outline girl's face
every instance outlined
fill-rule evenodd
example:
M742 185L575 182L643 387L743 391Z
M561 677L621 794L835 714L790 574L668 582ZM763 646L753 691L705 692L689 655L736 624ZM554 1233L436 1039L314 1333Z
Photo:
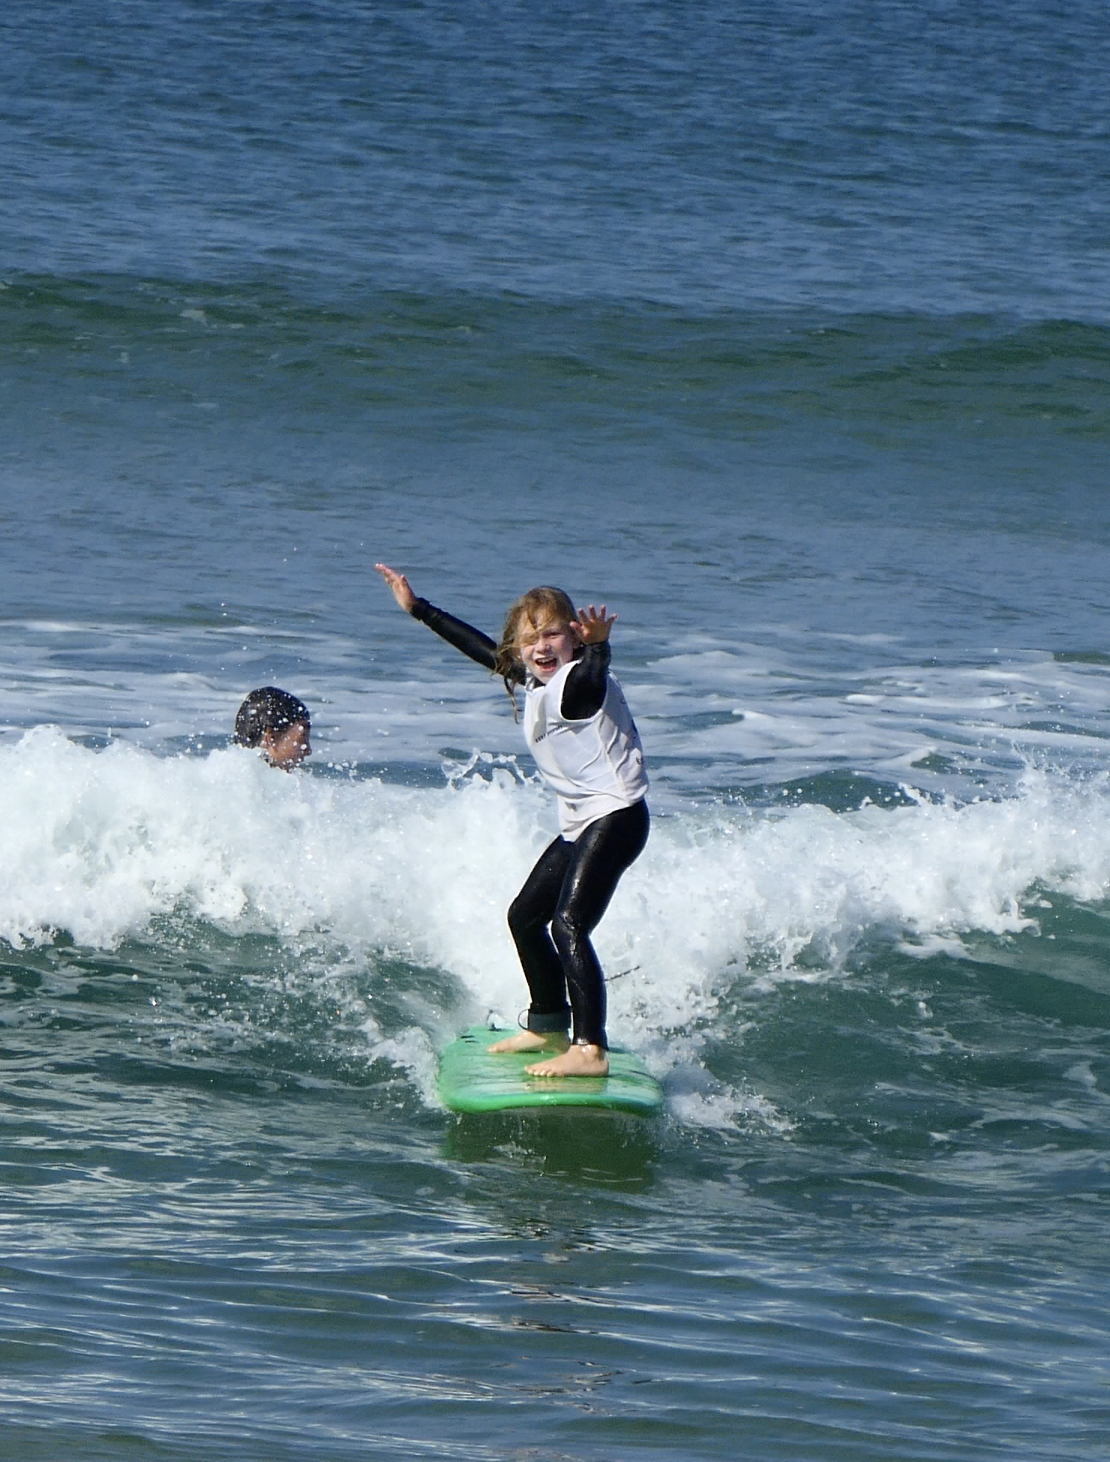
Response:
M517 641L517 650L527 672L543 683L550 681L560 668L575 659L581 643L568 625L561 621L551 621L540 629L527 622L521 625Z

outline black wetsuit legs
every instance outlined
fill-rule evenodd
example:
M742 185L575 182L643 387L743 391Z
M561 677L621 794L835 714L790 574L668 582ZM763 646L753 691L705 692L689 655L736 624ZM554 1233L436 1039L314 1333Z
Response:
M574 843L558 837L544 850L507 915L531 994L527 1028L537 1032L566 1031L572 1014L574 1041L606 1047L605 1025L606 1003L603 975L589 937L605 912L621 875L642 852L649 832L649 815L645 801L609 814L589 825Z

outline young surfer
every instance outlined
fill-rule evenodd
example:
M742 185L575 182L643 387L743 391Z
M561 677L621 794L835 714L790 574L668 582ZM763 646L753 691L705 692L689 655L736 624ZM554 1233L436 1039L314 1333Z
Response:
M303 702L291 694L276 687L269 686L254 690L245 698L236 715L234 740L236 744L259 749L270 765L289 771L311 754L310 733L310 713Z
M603 915L622 874L641 853L648 837L647 782L639 736L619 686L609 674L611 618L604 606L577 611L562 590L546 587L529 590L508 611L500 643L416 596L404 575L381 563L376 565L400 607L478 663L502 676L515 708L515 686L525 689L525 736L536 763L558 800L561 834L545 849L509 910L508 921L532 997L524 1031L490 1047L490 1051L551 1051L556 1054L526 1069L537 1076L599 1076L608 1073L604 978L589 937ZM573 1040L567 1035L573 1017Z

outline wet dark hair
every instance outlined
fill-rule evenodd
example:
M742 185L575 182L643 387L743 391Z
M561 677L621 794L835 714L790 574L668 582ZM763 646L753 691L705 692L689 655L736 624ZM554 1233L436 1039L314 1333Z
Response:
M310 713L302 701L288 692L272 686L255 689L245 698L236 715L234 733L234 744L250 747L259 747L265 732L281 732L300 722L310 729Z

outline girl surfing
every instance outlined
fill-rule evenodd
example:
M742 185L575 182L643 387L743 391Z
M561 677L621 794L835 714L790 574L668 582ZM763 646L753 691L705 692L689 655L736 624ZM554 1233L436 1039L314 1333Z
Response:
M508 609L500 643L415 595L404 575L383 564L376 564L399 606L476 662L502 676L516 712L515 687L525 687L525 737L539 769L558 801L561 834L545 849L510 908L507 919L532 997L524 1031L489 1047L492 1052L521 1050L554 1053L526 1069L535 1076L603 1076L608 1073L605 982L589 936L604 914L621 875L642 852L648 836L647 781L639 736L618 683L609 674L611 629L616 617L592 606L577 612L565 592L548 586L530 590Z

